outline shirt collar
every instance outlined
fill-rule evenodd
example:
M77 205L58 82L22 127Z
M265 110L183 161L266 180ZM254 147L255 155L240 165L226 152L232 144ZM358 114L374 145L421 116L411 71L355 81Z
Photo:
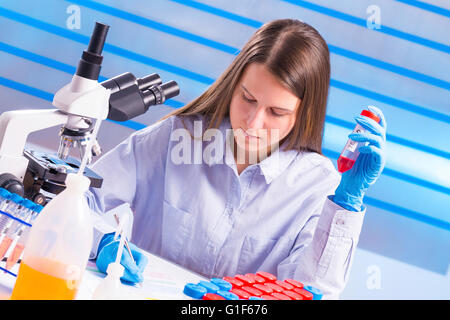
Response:
M254 165L259 167L261 173L264 177L267 184L269 184L283 172L287 168L297 155L299 151L291 150L284 151L283 148L287 145L288 141L287 139L281 146L272 152L269 156L258 163ZM211 165L216 164L226 164L232 169L237 172L235 160L233 155L232 144L233 139L230 120L229 117L225 117L219 127L219 129L224 139L223 144L223 155L222 159L218 158L211 162Z

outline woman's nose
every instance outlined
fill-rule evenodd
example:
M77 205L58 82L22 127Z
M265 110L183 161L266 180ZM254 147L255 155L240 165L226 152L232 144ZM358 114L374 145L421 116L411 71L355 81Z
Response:
M247 128L252 129L260 129L264 128L265 117L264 112L264 108L260 107L253 109L249 116L247 120Z

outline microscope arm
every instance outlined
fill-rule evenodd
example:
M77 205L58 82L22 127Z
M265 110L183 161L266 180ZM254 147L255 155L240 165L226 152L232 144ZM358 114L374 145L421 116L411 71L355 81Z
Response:
M23 180L28 164L28 159L24 157L23 153L28 135L33 132L55 126L65 124L68 119L68 115L58 110L52 109L46 109L44 110L18 110L5 112L0 115L0 174L5 173L11 173L21 180Z

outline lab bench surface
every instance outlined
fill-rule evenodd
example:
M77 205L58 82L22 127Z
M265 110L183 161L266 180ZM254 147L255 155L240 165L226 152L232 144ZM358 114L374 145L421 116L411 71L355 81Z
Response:
M202 280L208 280L202 276L181 267L173 263L155 255L146 252L148 259L148 264L144 272L144 281L139 285L134 286L121 284L118 299L122 299L126 300L130 299L137 300L143 299L170 300L184 300L190 298L183 294L183 289L187 282L196 283ZM99 271L93 261L89 261L76 297L77 300L90 300L95 290L105 276L106 275ZM9 299L16 279L15 277L0 271L0 299ZM17 274L20 265L16 264L11 271ZM5 262L0 262L1 267Z

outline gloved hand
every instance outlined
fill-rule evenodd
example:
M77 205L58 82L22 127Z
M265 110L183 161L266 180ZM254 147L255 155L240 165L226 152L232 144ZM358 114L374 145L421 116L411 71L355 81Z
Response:
M368 142L367 146L358 147L360 154L352 168L342 174L341 181L332 199L335 203L348 210L355 211L362 211L363 197L368 187L374 183L381 174L385 164L386 128L386 122L383 113L376 107L371 106L367 108L381 118L379 123L365 116L359 116L355 117L356 122L362 126L367 131L359 133L350 133L349 138L355 141L362 142Z
M143 276L143 272L148 262L147 258L137 246L129 242L129 246L134 259L136 263L133 262L127 249L124 246L121 259L121 265L125 268L124 275L120 278L123 282L131 284L142 282L144 280ZM106 273L108 265L113 262L115 262L119 246L120 239L118 237L114 242L114 233L108 233L110 234L105 234L100 242L98 249L98 253L96 263L97 266L100 271Z

